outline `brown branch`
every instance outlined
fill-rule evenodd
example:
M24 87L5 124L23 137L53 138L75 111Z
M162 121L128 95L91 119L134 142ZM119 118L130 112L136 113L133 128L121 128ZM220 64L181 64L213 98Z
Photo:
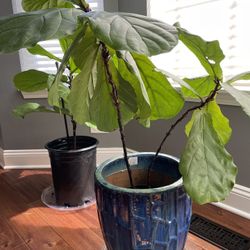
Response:
M119 128L120 135L122 143L123 150L125 163L126 163L126 167L128 172L129 179L131 187L132 188L134 188L133 180L132 177L131 168L128 160L126 143L125 138L124 128L122 122L122 116L121 112L120 105L119 97L117 88L113 80L112 75L110 71L109 65L110 55L108 50L105 44L101 42L102 52L102 56L106 72L109 84L111 85L112 90L111 94L114 106L115 106L116 111L117 115L117 119Z
M179 119L178 119L171 125L169 129L166 133L160 144L160 145L157 150L155 155L148 168L147 175L147 184L149 187L150 183L150 175L152 167L163 146L167 139L171 134L174 129L189 113L198 109L200 109L210 102L213 101L216 94L220 89L220 80L217 78L215 78L214 82L216 83L215 87L213 90L206 99L206 100L201 102L200 104L189 109L184 112Z

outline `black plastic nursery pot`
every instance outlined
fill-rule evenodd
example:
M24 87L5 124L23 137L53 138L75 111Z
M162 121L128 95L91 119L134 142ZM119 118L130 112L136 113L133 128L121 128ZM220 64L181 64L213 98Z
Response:
M177 158L163 154L159 154L153 165L151 174L150 189L147 185L147 170L154 157L155 153L136 153L129 156L134 184L136 188L131 190L125 163L123 157L120 157L106 161L97 168L95 175L96 200L99 219L105 242L108 250L183 250L185 244L191 218L192 207L190 198L184 190L182 179L178 169L179 161Z
M56 206L61 206L72 207L81 206L88 201L88 198L95 197L94 188L94 174L96 167L96 149L98 142L96 138L85 136L76 136L76 149L74 149L74 142L73 137L56 139L46 144L45 147L49 153L52 171L52 176L56 202Z

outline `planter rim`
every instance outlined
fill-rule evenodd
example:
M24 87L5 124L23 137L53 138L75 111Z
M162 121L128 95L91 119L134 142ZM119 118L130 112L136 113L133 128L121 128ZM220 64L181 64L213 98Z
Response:
M182 177L173 183L169 185L153 188L140 189L134 188L136 189L120 187L112 184L106 181L102 175L102 172L106 165L115 161L124 158L120 156L119 157L113 158L110 159L104 162L96 169L95 176L98 182L99 182L105 187L114 191L126 193L137 194L152 194L162 192L183 186L183 181ZM133 157L147 155L147 156L151 155L155 155L155 152L137 152L139 153L134 153L128 154L128 157ZM163 157L172 159L178 162L179 164L179 159L173 156L166 154L161 153L157 156L161 156Z
M93 141L94 144L90 146L81 148L79 149L72 149L68 150L62 149L58 149L48 146L51 144L57 141L58 143L62 141L67 141L67 137L63 137L55 139L45 144L45 148L50 151L62 153L76 153L90 150L96 148L99 143L99 142L96 138L89 136L76 136L76 138L82 138L94 140ZM73 136L68 137L71 138L73 138Z

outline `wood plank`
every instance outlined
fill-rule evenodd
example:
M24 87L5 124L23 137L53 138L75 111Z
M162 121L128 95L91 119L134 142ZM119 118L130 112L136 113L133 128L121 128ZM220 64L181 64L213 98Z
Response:
M22 239L11 227L8 222L8 220L1 216L0 217L0 249L13 249L22 245L23 244L23 240Z
M186 244L184 249L187 250L219 250L221 249L209 243L194 235L190 233L188 235Z
M230 229L248 237L250 237L250 220L232 213L228 211L210 204L205 205L201 205L193 204L193 213L195 213L202 216L207 218Z
M85 218L84 220L85 209L80 211L72 212L63 212L50 209L50 208L38 206L37 202L37 211L40 217L44 219L48 223L49 223L58 234L74 249L95 250L99 250L103 249L104 241L103 241L99 225L94 222L96 221L89 221ZM79 214L82 214L82 216L79 217Z
M37 249L37 245L41 249L51 249L53 246L53 249L72 249L50 226L50 225L41 218L35 212L36 208L30 208L26 203L24 199L23 195L16 190L5 182L2 175L0 175L0 213L8 222L10 226L23 240L31 249Z

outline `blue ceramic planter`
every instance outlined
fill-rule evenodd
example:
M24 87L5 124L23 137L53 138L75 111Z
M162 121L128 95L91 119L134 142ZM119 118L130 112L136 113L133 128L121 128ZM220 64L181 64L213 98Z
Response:
M160 154L155 163L152 169L152 185L155 188L133 189L127 188L128 182L123 158L118 158L105 162L96 170L95 177L95 185L99 218L106 245L109 250L180 250L184 248L191 217L191 200L185 192L182 185L182 179L178 170L178 159L164 154ZM142 187L146 185L147 168L150 164L154 153L137 153L129 156L132 165L133 179L136 186Z

